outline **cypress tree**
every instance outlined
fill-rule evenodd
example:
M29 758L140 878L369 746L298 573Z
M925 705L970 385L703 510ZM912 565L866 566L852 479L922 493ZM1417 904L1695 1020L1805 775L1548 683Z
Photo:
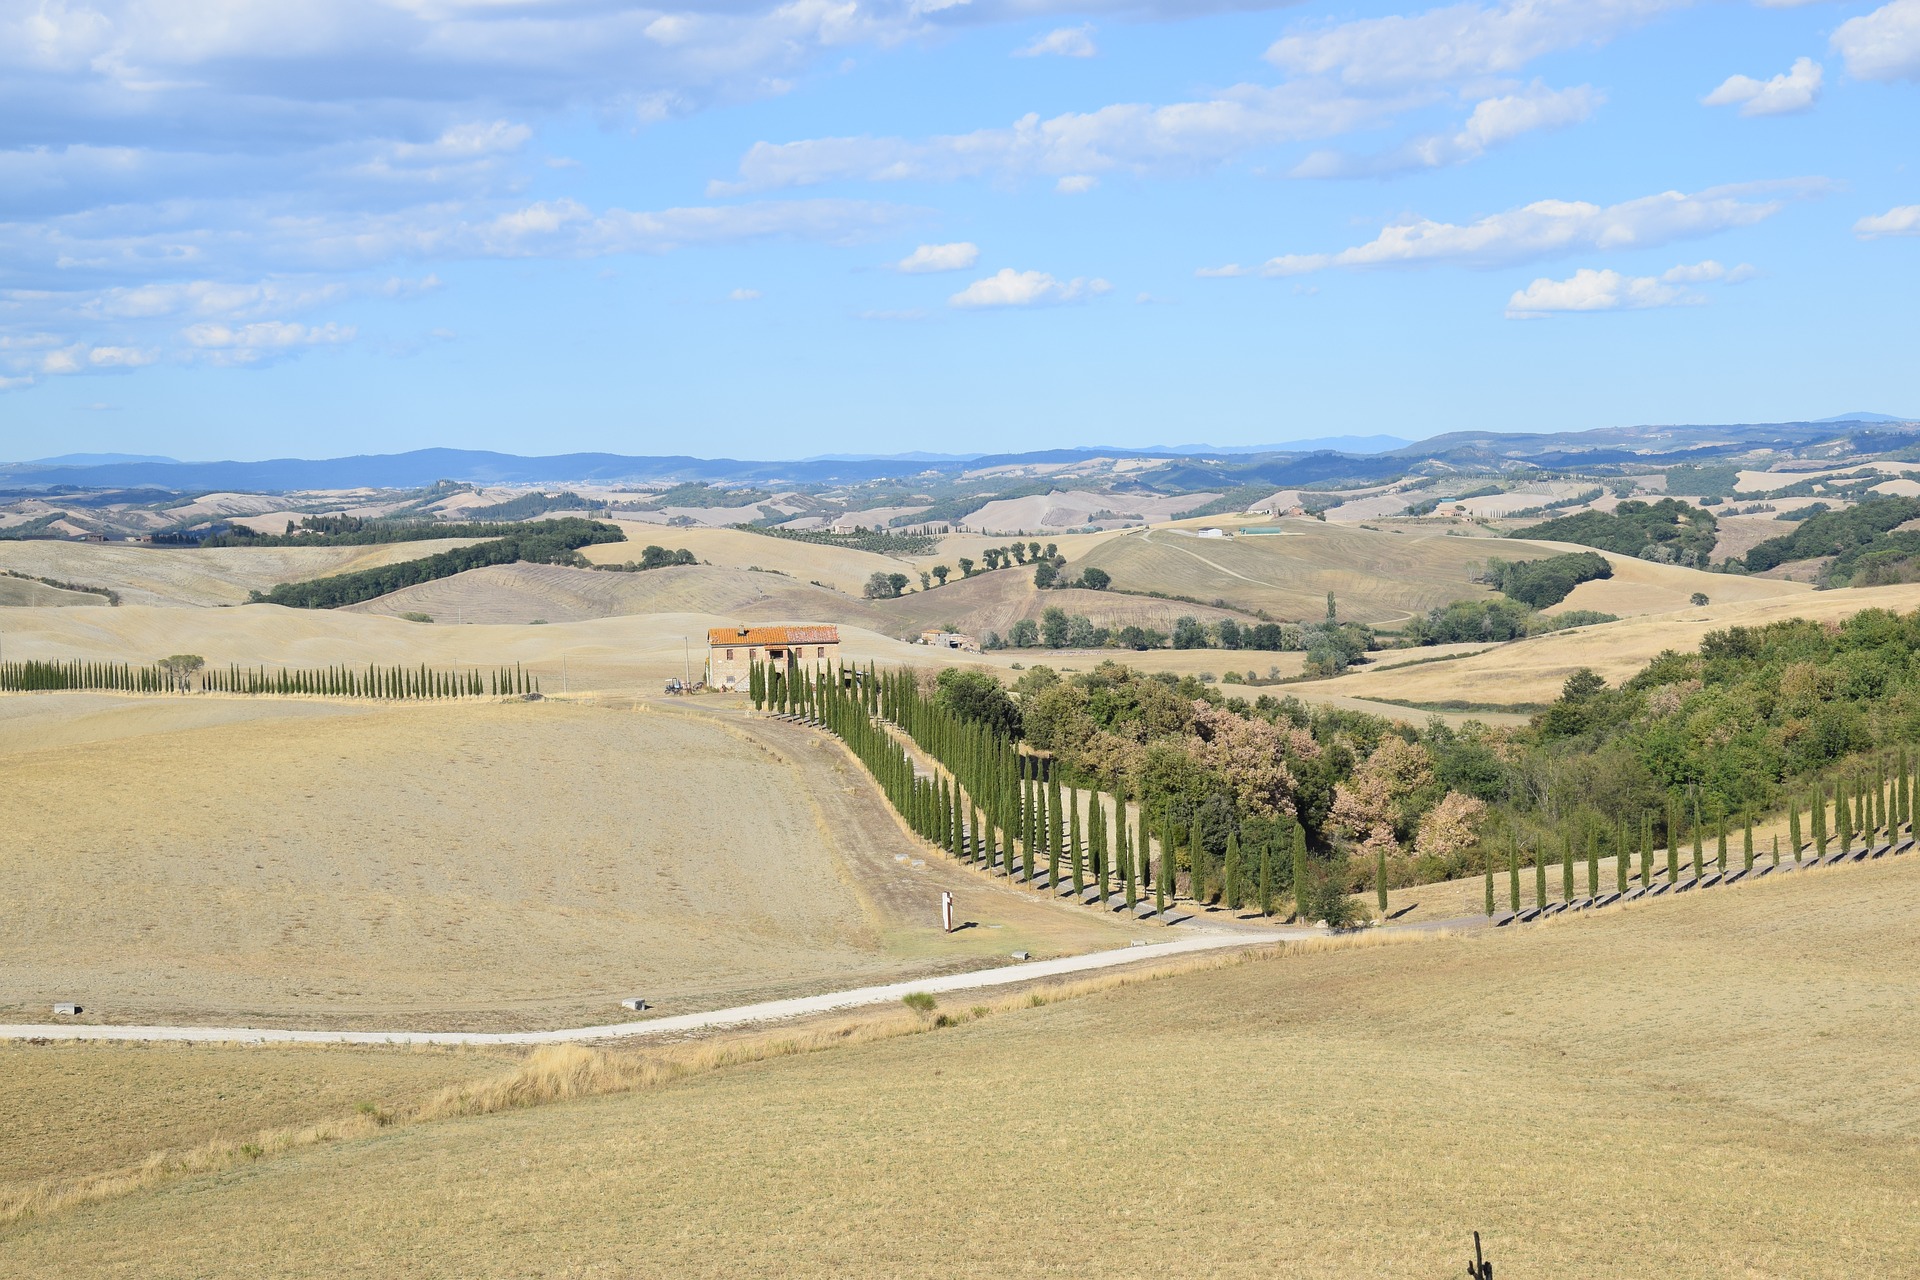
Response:
M1049 890L1057 895L1060 881L1060 863L1064 850L1064 838L1062 834L1062 813L1061 794L1057 774L1049 769L1047 811L1049 864Z
M1718 825L1716 849L1716 870L1724 876L1727 869L1728 837L1728 824L1726 816L1723 812L1719 819Z
M1170 819L1162 828L1161 847L1158 869L1159 874L1155 881L1155 904L1157 917L1165 923L1167 902L1175 893L1175 881L1173 828Z
M1383 842L1377 847L1375 873L1377 904L1383 919L1388 909L1387 861L1386 847Z
M1641 886L1645 888L1651 886L1653 844L1652 825L1653 820L1651 812L1643 812L1641 839L1641 853L1640 872Z
M1533 854L1535 876L1536 906L1542 908L1547 904L1547 874L1543 851L1536 850Z
M1273 844L1277 834L1277 828L1262 841L1258 873L1258 907L1263 918L1272 916L1274 903L1273 866Z
M1751 810L1747 810L1743 815L1744 834L1743 839L1743 866L1745 871L1751 872L1754 864L1754 849L1753 822Z
M1692 855L1694 880L1700 880L1703 870L1702 824L1697 796L1694 807L1692 830Z
M1137 838L1134 847L1134 855L1138 880L1142 894L1150 887L1152 880L1149 859L1150 851L1144 794L1140 800L1140 805L1136 825Z
M1090 797L1090 803L1094 811L1095 848L1093 854L1095 876L1098 885L1101 902L1105 903L1110 898L1110 875L1113 852L1109 834L1104 792L1097 785Z
M1904 743L1898 750L1896 761L1896 825L1910 825L1912 817L1912 794L1909 772L1909 763Z
M1129 826L1123 810L1119 817L1119 851L1118 856L1121 887L1128 912L1131 917L1137 911L1138 897L1136 871L1137 854L1133 847Z
M1853 814L1847 784L1843 781L1836 785L1836 803L1835 824L1839 838L1839 853L1843 858L1850 852L1853 832Z
M1599 829L1597 823L1591 823L1588 828L1587 855L1587 898L1592 899L1599 897Z
M1616 893L1624 895L1628 889L1631 852L1628 827L1624 818L1618 823L1615 852L1616 858Z
M1205 905L1208 899L1211 880L1209 861L1204 845L1201 819L1197 810L1191 825L1189 853L1190 857L1190 894L1197 905Z
M1571 903L1575 896L1575 882L1573 845L1570 831L1563 831L1562 878L1563 901Z
M1678 867L1678 856L1680 840L1679 813L1677 805L1670 800L1667 849L1667 873L1669 885L1677 884L1679 872Z
M1304 895L1310 879L1310 871L1306 838L1303 825L1296 821L1292 825L1292 867L1291 884L1295 905L1295 918L1304 921Z
M1816 783L1811 801L1813 841L1816 857L1825 858L1828 838L1826 826L1826 802L1823 783Z
M1803 845L1798 797L1789 792L1788 803L1788 820L1790 845L1796 860Z
M1240 876L1240 849L1237 833L1229 830L1222 875L1222 900L1229 912L1238 911L1240 904L1239 880Z
M1083 857L1083 839L1085 832L1081 827L1079 820L1077 792L1070 787L1068 794L1069 806L1074 827L1069 838L1069 861L1074 895L1077 899L1083 896L1085 885Z
M1779 837L1777 834L1772 837L1772 865L1776 870L1780 864L1780 848Z
M1485 913L1490 918L1496 913L1495 886L1492 855L1489 849L1484 856L1485 886Z
M1510 910L1516 914L1520 911L1520 863L1517 837L1510 836L1508 842L1509 847L1508 868Z

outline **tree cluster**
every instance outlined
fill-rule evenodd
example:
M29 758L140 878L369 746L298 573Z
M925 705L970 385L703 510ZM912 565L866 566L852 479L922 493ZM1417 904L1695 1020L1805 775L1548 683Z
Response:
M400 589L482 567L520 562L572 565L585 565L577 550L587 545L625 541L625 535L617 525L573 518L506 526L513 532L501 538L390 565L300 582L279 584L265 594L253 592L253 601L302 608L336 608L373 599Z

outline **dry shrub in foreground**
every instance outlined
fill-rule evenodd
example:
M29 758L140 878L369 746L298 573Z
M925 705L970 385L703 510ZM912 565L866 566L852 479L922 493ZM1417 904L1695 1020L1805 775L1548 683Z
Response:
M0 1226L23 1222L306 1147L369 1137L387 1127L524 1109L558 1102L655 1089L704 1073L857 1044L931 1032L1004 1013L1056 1003L1200 971L1335 951L1435 940L1453 935L1444 932L1394 933L1364 931L1171 962L1153 967L1049 984L976 1002L933 1019L894 1010L851 1017L829 1024L704 1041L642 1051L597 1049L576 1043L537 1047L513 1070L443 1089L416 1105L391 1114L364 1107L354 1114L310 1125L261 1130L248 1139L216 1139L191 1148L156 1152L137 1164L83 1177L48 1179L19 1188L0 1190Z

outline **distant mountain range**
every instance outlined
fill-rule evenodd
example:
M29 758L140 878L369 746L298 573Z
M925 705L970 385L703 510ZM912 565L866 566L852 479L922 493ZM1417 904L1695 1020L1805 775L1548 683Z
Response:
M580 453L529 457L496 452L440 448L319 460L183 462L143 455L75 454L0 466L0 485L17 490L150 488L177 491L283 492L301 490L414 489L445 479L477 484L672 483L832 485L1009 467L1068 464L1103 458L1153 458L1165 464L1126 479L1169 493L1270 483L1277 487L1390 476L1425 463L1443 470L1487 469L1522 462L1546 467L1699 461L1764 451L1792 451L1846 440L1848 424L1880 426L1908 422L1890 415L1858 413L1818 422L1692 426L1647 426L1553 433L1454 432L1415 443L1387 435L1327 437L1265 446L1123 448L1083 447L997 455L832 456L786 461Z

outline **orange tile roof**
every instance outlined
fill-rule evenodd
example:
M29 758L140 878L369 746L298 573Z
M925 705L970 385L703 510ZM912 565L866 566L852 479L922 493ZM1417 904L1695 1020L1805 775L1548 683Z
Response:
M777 626L718 628L709 629L709 647L735 646L803 645L839 644L837 626L822 626Z

